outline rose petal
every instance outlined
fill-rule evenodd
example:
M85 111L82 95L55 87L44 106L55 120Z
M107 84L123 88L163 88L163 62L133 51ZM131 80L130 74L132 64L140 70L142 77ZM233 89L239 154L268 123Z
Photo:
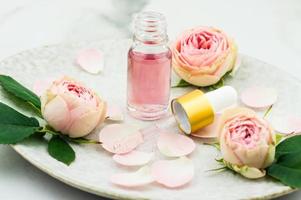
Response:
M250 107L257 108L262 108L267 107L272 105L276 102L277 98L277 92L275 89L266 87L261 87L256 86L248 88L242 92L241 97L242 102L246 105Z
M76 63L83 69L88 72L94 74L96 74L102 71L104 67L104 62L102 52L96 49L88 49L81 51L78 55L76 59Z
M107 110L107 119L114 121L123 121L124 119L123 113L120 107L113 105L108 105Z
M45 91L49 88L55 79L53 78L44 78L46 79L36 80L33 86L33 91L36 95L41 96L42 96Z
M102 113L97 110L88 112L81 115L80 114L82 113L75 113L78 112L76 109L71 112L71 116L73 115L75 116L71 125L69 128L69 136L74 138L78 137L82 137L85 136L91 132L97 125ZM80 115L81 116L76 116L76 115ZM79 107L78 107L79 109L81 108Z
M179 187L184 185L191 181L194 175L194 167L193 162L189 159L185 157L183 157L173 160L166 160L156 161L151 167L151 173L155 180L157 182L167 187L172 188Z
M117 185L127 187L136 187L145 185L153 182L154 180L152 176L151 175L151 171L149 166L145 166L134 172L130 173L123 173L112 175L110 181L111 179L111 182Z
M141 151L134 150L126 154L116 154L113 156L113 160L114 160L118 163L122 165L129 166L139 166L147 164L153 157L155 155L152 153L143 152Z
M143 138L141 134L138 129L133 126L124 124L112 124L106 126L101 130L99 139L104 149L112 153L118 154L122 154L127 153L131 151L143 142Z
M42 114L44 118L54 129L58 131L62 131L68 123L70 119L70 112L66 103L60 96L56 96L53 100L48 103L44 110L42 110Z
M170 133L163 130L162 131L159 135L158 141L157 142L157 146L160 152L164 155L170 157L178 157L187 155L191 153L195 148L195 144L192 139L186 136L180 134L174 133Z
M144 140L143 144L139 145L139 146L137 149L137 150L147 152L156 152L157 150L157 142L159 134L160 133L162 129L158 128L158 126L153 124L149 126L144 128L140 129L140 131L142 135Z
M293 116L286 116L288 117L280 118L272 122L273 128L278 132L285 134L296 133L300 133L301 131L301 117Z

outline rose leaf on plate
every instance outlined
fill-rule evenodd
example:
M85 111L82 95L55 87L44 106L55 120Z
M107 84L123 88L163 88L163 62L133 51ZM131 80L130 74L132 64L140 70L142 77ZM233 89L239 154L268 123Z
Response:
M282 155L277 161L277 162L272 165L268 168L268 174L276 179L280 180L282 183L295 188L300 188L301 186L301 152L296 152L298 153L291 153Z
M0 144L14 144L18 142L20 142L26 138L32 135L37 131L39 130L39 127L34 127L18 125L8 124L1 124L0 122Z
M12 108L0 102L0 144L14 144L23 140L28 137L32 135L36 132L40 130L39 122L34 118L28 117L18 112Z
M75 159L75 153L71 146L64 140L61 137L57 136L52 136L48 144L48 153L55 159L69 166Z
M69 142L71 142L77 144L101 144L99 143L101 142L97 141L90 139L82 137L76 138L72 138L66 135L60 134L61 138L62 137Z
M276 153L275 158L276 160L282 156L286 154L296 153L300 152L301 155L301 135L297 135L286 139L279 143L276 148Z
M282 183L295 188L300 188L301 186L301 136L297 135L284 140L278 145L277 144L276 151L275 162L268 168L267 169L268 175L282 182Z
M171 87L173 88L177 88L186 87L193 86L193 85L189 83L182 79L178 82L178 84L174 86Z
M5 104L0 102L0 123L3 124L11 124L28 126L35 127L39 127L39 123L38 120L32 117L28 117L20 113L14 109Z
M40 113L41 106L41 103L39 97L34 93L33 92L22 85L14 79L12 77L4 75L0 75L0 84L3 88L4 90L13 95L19 99L32 105L37 111L38 109Z
M294 188L300 188L301 186L301 170L299 169L297 170L292 167L288 167L284 165L278 164L274 164L267 169L268 175L280 181L284 184L290 186Z

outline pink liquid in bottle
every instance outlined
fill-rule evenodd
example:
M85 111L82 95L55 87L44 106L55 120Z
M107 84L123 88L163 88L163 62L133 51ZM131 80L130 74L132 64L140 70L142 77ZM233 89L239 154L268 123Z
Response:
M167 45L168 39L166 32L166 22L165 18L161 13L151 12L142 12L135 18L135 28L132 47L130 49L128 55L128 70L127 107L130 114L137 118L145 120L153 120L158 119L163 116L166 112L169 104L171 71L171 52Z
M141 119L150 120L157 119L161 117L165 114L168 107L169 102L170 90L171 68L171 53L169 49L165 53L151 54L146 54L138 52L135 52L131 49L128 54L128 106L129 110L134 117Z

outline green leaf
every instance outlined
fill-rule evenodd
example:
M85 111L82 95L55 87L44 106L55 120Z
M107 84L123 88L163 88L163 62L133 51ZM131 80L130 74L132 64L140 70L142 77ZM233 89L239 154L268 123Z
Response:
M37 119L30 117L28 117L20 113L7 105L0 102L0 124L6 124L17 125L21 125L35 127L39 127L39 123Z
M301 153L299 152L295 152L297 153L291 153L285 154L279 157L277 161L277 164L288 167L292 167L292 168L301 170Z
M297 188L301 188L301 136L297 135L284 140L284 141L280 142L276 147L276 152L275 161L267 170L268 174L276 179L280 180L283 183L289 186Z
M4 124L0 124L0 144L14 144L20 142L26 138L32 135L41 128L39 127L34 127L18 125Z
M40 110L41 107L41 103L39 97L31 91L9 76L4 75L0 75L0 83L4 90L22 100L32 105L36 108Z
M48 144L48 151L51 156L57 160L64 163L64 164L69 165L75 160L75 153L71 146L64 140L61 137L57 136L53 136L50 140Z
M193 86L193 85L189 83L182 79L181 79L177 85L173 86L172 87L172 88L176 88L185 87Z
M88 139L82 137L78 138L71 138L67 136L64 135L64 139L69 140L67 141L72 142L78 144L100 144L100 142L94 140Z
M39 124L39 123L35 118L31 118L24 115L20 113L8 106L0 102L0 144L14 144L21 141L30 136L40 129Z
M275 136L276 134L276 145L277 145L281 142L284 137L284 135L280 133L276 133Z
M271 165L267 170L268 175L280 181L284 184L295 188L300 188L301 186L301 171L300 169L296 169L293 167L284 166L280 164L274 163L276 164Z
M45 133L43 132L39 132L42 130L40 129L32 135L31 136L31 137L39 139L43 139L45 135Z
M291 137L284 140L277 145L276 149L276 153L275 158L277 159L281 157L281 156L286 154L297 153L299 152L301 155L301 135L297 135L292 137Z

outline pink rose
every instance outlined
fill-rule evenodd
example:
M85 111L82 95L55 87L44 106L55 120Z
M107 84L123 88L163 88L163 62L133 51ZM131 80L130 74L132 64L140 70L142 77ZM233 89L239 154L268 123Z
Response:
M70 78L64 77L64 78L54 81L41 98L42 109L42 114L44 118L48 123L52 127L56 130L75 138L84 136L88 134L96 127L105 120L106 107L106 103L102 100L90 89L85 87L80 83Z
M275 154L275 135L273 130L266 120L258 117L254 111L246 108L233 108L227 110L223 113L220 125L219 132L220 145L223 158L227 165L232 167L236 171L249 178L258 178L265 175L265 168L272 164Z
M201 86L208 86L217 83L226 73L234 68L237 56L237 48L233 40L228 37L224 32L218 29L210 27L198 27L186 31L176 40L172 48L173 54L173 67L176 73L184 80L194 85Z

